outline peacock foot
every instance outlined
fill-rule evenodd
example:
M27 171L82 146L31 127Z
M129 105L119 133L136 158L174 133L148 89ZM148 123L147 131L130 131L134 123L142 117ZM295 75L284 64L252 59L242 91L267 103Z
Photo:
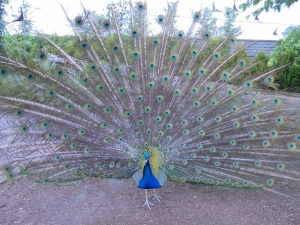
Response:
M145 193L146 199L145 203L143 204L143 208L145 205L148 206L149 209L151 210L151 209L150 205L154 205L154 204L148 201L148 198L147 189L145 189Z
M144 208L145 205L148 206L148 207L151 211L151 209L150 205L155 205L149 201L148 200L147 198L145 202L143 205Z
M155 190L153 190L153 199L151 200L158 200L156 201L160 202L159 198L163 198L157 194Z

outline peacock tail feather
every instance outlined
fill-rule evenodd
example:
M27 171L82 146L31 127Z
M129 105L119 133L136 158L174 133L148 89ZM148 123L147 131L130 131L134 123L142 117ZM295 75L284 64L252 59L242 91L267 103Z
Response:
M157 35L153 35L147 15L147 4L143 2L128 5L130 11L128 29L121 29L113 5L110 9L111 17L101 21L94 21L83 5L83 15L74 19L66 17L78 40L71 46L78 58L74 57L46 35L37 33L44 41L29 44L19 36L14 36L13 47L4 49L0 56L1 77L0 84L0 181L13 181L16 174L26 174L35 181L43 184L68 182L88 177L129 178L135 172L142 169L144 152L148 150L151 156L150 161L152 173L157 177L160 168L172 181L240 188L262 188L287 196L295 196L294 189L300 183L300 100L299 96L277 91L269 91L266 87L275 87L274 78L279 70L287 66L263 68L259 74L250 72L260 63L267 63L265 59L256 62L245 58L245 49L255 42L245 46L240 45L234 36L213 38L209 32L202 32L199 27L200 11L193 12L189 27L186 32L174 28L177 3L169 5L165 15L159 15L154 24L161 29ZM278 191L274 184L285 187L284 191ZM235 45L235 52L230 52L230 45ZM84 32L87 25L91 32ZM59 54L59 60L52 57Z

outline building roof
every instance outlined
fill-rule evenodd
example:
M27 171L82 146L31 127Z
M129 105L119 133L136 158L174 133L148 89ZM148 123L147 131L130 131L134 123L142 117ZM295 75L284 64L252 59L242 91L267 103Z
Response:
M270 55L278 46L278 42L275 40L262 40L244 39L237 39L237 45L243 44L241 45L247 45L256 41L257 42L251 45L246 48L246 52L251 60L256 56L259 52L264 51L265 54ZM199 45L203 43L205 41L202 39L197 39L195 43ZM235 51L236 47L235 46L231 46L231 52Z
M275 40L257 40L257 42L247 47L246 51L250 59L253 59L259 52L263 50L267 55L270 55L278 46L278 42ZM241 43L245 45L246 45L251 43L256 40L246 39L238 39L238 43ZM234 46L232 49L233 52L234 48Z

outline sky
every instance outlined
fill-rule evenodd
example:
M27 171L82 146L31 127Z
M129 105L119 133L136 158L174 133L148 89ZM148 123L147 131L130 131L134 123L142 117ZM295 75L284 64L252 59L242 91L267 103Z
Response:
M290 25L300 25L300 2L297 2L289 8L284 7L280 13L271 11L267 12L262 12L259 16L260 23L251 16L247 21L245 17L253 12L257 7L253 6L244 12L240 12L235 25L240 25L244 33L237 38L242 39L254 39L277 40L281 38L281 33ZM67 12L70 18L75 18L82 10L79 0L29 0L32 9L32 13L29 17L35 22L35 28L48 34L56 33L59 35L71 34L73 32L68 25L59 3L63 5ZM196 11L206 7L212 8L212 1L208 0L179 0L177 15L179 15L178 22L178 28L186 31L191 21L191 10ZM149 18L154 20L159 14L164 14L163 7L167 7L167 0L151 0L147 1ZM94 10L100 14L106 14L105 7L108 2L116 2L119 0L82 0L82 2L87 9ZM7 8L7 15L6 20L11 21L13 17L11 16L18 14L19 7L22 6L23 0L10 0L10 4ZM214 0L217 9L224 10L226 6L232 7L234 3L234 0ZM218 19L217 25L221 26L225 18L222 13L217 13L217 12L212 15ZM242 3L246 2L246 0L236 0L236 5L237 7ZM13 23L6 27L11 30L15 24ZM278 36L273 35L273 33L277 27ZM132 0L133 3L137 1ZM170 0L171 2L175 0Z

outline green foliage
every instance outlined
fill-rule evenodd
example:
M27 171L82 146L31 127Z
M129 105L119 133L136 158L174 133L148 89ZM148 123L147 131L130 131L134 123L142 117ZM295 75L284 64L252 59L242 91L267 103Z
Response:
M166 15L171 12L173 12L173 11L178 9L176 7L177 3L175 2L168 2L168 6L163 8L165 15ZM177 24L177 17L180 15L176 15L173 20L174 20L174 26L173 26L171 31L170 32L171 35L175 35L178 31L176 24ZM157 17L156 19L158 19Z
M199 33L201 34L205 32L206 31L210 31L213 36L217 36L218 32L218 29L216 23L217 23L217 19L216 18L212 16L212 10L208 8L204 8L201 12L202 15L200 19L199 20L200 26Z
M224 25L219 28L219 34L220 36L224 36L226 37L230 35L234 34L234 36L238 36L242 34L242 31L240 26L236 27L234 25L236 19L238 15L238 13L234 11L231 7L226 7L226 12L225 10L224 16L226 17L226 21L225 21Z
M33 22L30 17L33 12L32 10L31 12L31 6L28 1L23 1L22 8L24 18L23 21L19 22L15 22L17 23L18 31L21 34L28 34L32 32L33 30ZM14 15L17 19L20 14L16 15Z
M275 66L280 66L288 64L292 64L291 65L281 70L276 74L275 78L275 82L278 83L280 89L288 90L289 91L300 92L300 26L291 26L283 32L284 38L279 41L279 45L275 51L270 55L270 58L267 64L268 67ZM299 0L274 1L270 0L264 0L264 6L260 8L252 13L253 16L259 15L263 11L267 12L271 9L280 12L282 7L289 7ZM240 5L238 7L244 11L251 6L259 4L263 0L247 0L247 2Z
M281 66L290 63L291 65L283 69L279 72L277 81L280 85L280 89L285 89L291 91L300 92L300 31L299 27L294 29L291 29L287 36L280 40L279 45L275 51L271 54L270 59L268 63L268 66L276 65Z
M254 16L258 15L265 10L267 13L270 9L274 9L272 10L276 11L280 12L282 7L288 7L288 8L296 2L298 2L298 0L274 0L276 1L270 0L247 0L247 2L239 5L239 8L243 10L244 11L248 8L253 5L256 5L263 1L264 1L264 6L259 8L259 9L254 11L252 14Z
M280 88L283 89L285 89L287 91L296 92L300 92L300 70L299 66L292 65L280 71L278 75L278 79L275 81L280 84Z
M231 81L230 83L235 85L239 85L247 80L254 78L260 74L261 74L271 69L267 67L267 64L269 57L262 51L258 53L258 55L253 59L253 63L252 61L251 64L257 64L248 70L241 76L239 76ZM232 62L236 62L237 59L243 59L245 60L247 65L250 65L250 60L245 50L241 52L241 53L231 60Z
M248 70L245 74L237 79L234 79L231 83L236 85L261 73L266 72L274 66L278 66L293 62L291 66L280 71L274 76L279 84L281 89L286 89L296 91L300 91L300 75L299 65L300 33L298 27L293 27L287 37L281 41L281 44L270 58L262 52L254 59L254 63L260 61L257 65ZM6 47L0 50L1 54L18 61L23 62L33 68L42 66L36 62L35 57L36 53L41 50L54 55L59 55L59 51L42 37L33 35L24 34L20 35L4 36ZM234 27L234 22L237 15L231 8L226 8L225 15L227 19L224 25L219 30L216 25L216 19L212 15L212 11L206 8L202 10L202 15L199 21L201 28L198 32L209 31L213 34L225 36L234 33L237 37L241 32L240 27ZM78 38L72 35L59 36L55 35L45 35L72 57L88 62L89 60L82 48ZM83 24L82 29L85 29L86 39L89 43L98 53L100 58L108 63L106 54L99 44L98 40L93 36L88 34L92 33L90 26ZM132 61L133 54L132 43L132 39L129 33L131 28L124 25L121 34L123 43L129 61ZM196 62L195 66L200 68L202 60L210 54L223 40L221 37L212 39L203 53ZM102 36L105 45L112 48L107 50L110 54L115 43L118 43L117 36L108 32L108 34ZM94 11L89 14L92 20L96 25L99 30L103 29L100 22L106 17L97 14ZM245 59L248 65L249 60L245 51L243 51L232 58L226 65L230 68L237 59ZM130 18L122 17L122 14L127 14L122 11L127 9L121 9L122 3L118 3L120 5L110 5L107 7L115 7L116 11L117 20L127 20ZM177 40L174 33L168 44L168 49L170 50L170 54L178 51ZM226 58L229 53L230 49L229 44L226 48L222 48L221 57ZM155 37L148 38L149 46L150 46ZM165 64L169 64L170 58L166 58ZM189 51L190 46L187 44L185 51ZM106 16L112 20L113 14ZM13 81L4 80L3 83L9 83ZM29 90L23 90L25 94ZM14 79L20 79L15 76ZM228 68L221 68L225 70Z
M212 32L211 33L214 37L218 36L227 37L232 34L234 34L234 36L238 36L242 34L241 28L240 26L236 27L235 26L235 21L238 15L232 8L228 7L226 7L224 15L226 18L224 24L220 27L217 26L217 18L213 17L213 14L211 9L207 8L202 9L201 12L202 16L199 20L200 27L198 31L200 35L206 31Z
M128 2L124 0L120 0L116 3L111 3L106 6L109 12L107 16L109 19L113 19L114 15L115 16L117 21L119 21L119 25L118 23L121 32L124 33L128 33L129 29L130 31L130 26L131 22L130 19L130 9L128 5ZM112 14L112 10L110 9L113 9L115 15Z
M105 19L104 15L98 15L96 11L92 11L89 16L91 20L94 24L98 24L100 22L98 21L103 21ZM83 22L82 29L84 29L84 33L88 35L92 35L93 34L92 27L90 26L88 22L84 23ZM84 18L84 14L80 15Z
M270 60L268 64L270 66L276 63L281 63L279 64L285 63L289 63L293 64L297 66L300 66L300 29L295 29L291 31L290 31L288 35L279 42L280 44L276 50L272 54Z
M293 34L298 31L292 31L290 36L281 41L281 45L276 49L275 53L271 55L271 59L274 60L274 56L277 63L270 64L271 60L266 54L262 52L258 54L253 63L259 62L258 64L250 69L242 76L237 79L235 79L230 83L235 85L239 84L247 79L253 78L259 74L271 70L274 66L278 66L286 64L290 62L294 62L291 66L282 70L275 75L272 75L276 78L275 82L280 84L280 89L287 89L293 91L299 91L300 83L299 54L294 48L287 48L290 46L299 46L299 37ZM58 50L40 36L26 35L15 35L4 37L6 45L2 54L10 58L15 59L28 65L34 68L42 66L34 60L37 52L43 50L54 55L59 55ZM80 58L83 60L89 61L86 57L80 46L80 43L76 37L72 35L65 36L49 35L45 35L71 56L75 58ZM224 40L221 37L211 39L206 49L200 56L195 65L196 67L200 67L203 60ZM133 51L131 48L131 37L123 34L122 38L126 53L130 62ZM245 59L247 64L249 60L245 51L243 51L234 57L225 65L231 68L237 59ZM116 36L112 35L103 38L103 39L107 46L113 46L116 42ZM178 48L176 39L174 36L169 42L170 53L175 52ZM105 53L98 43L93 45L93 46L101 58L106 61ZM222 48L221 57L224 58L228 57L230 47L229 46ZM16 83L21 83L11 80L2 80L2 84ZM24 93L28 93L30 90L24 90L19 87L15 87L14 90L20 90ZM149 46L156 37L148 38ZM89 43L97 43L97 40L91 39L90 38ZM165 64L168 64L170 60L167 56ZM21 79L16 76L15 75L10 79ZM187 46L185 52L191 47ZM298 39L298 44L294 42ZM262 87L266 84L262 83ZM269 66L267 64L269 60ZM223 68L225 71L227 68Z
M5 24L6 24L3 18L6 13L5 8L5 4L7 4L7 0L0 0L0 47L3 47L4 45L4 41L2 39L3 35L4 37Z
M294 25L290 26L283 31L285 32L282 32L282 34L285 38L289 33L289 32L293 30L298 30L296 29L300 30L300 25L296 26L292 26Z

